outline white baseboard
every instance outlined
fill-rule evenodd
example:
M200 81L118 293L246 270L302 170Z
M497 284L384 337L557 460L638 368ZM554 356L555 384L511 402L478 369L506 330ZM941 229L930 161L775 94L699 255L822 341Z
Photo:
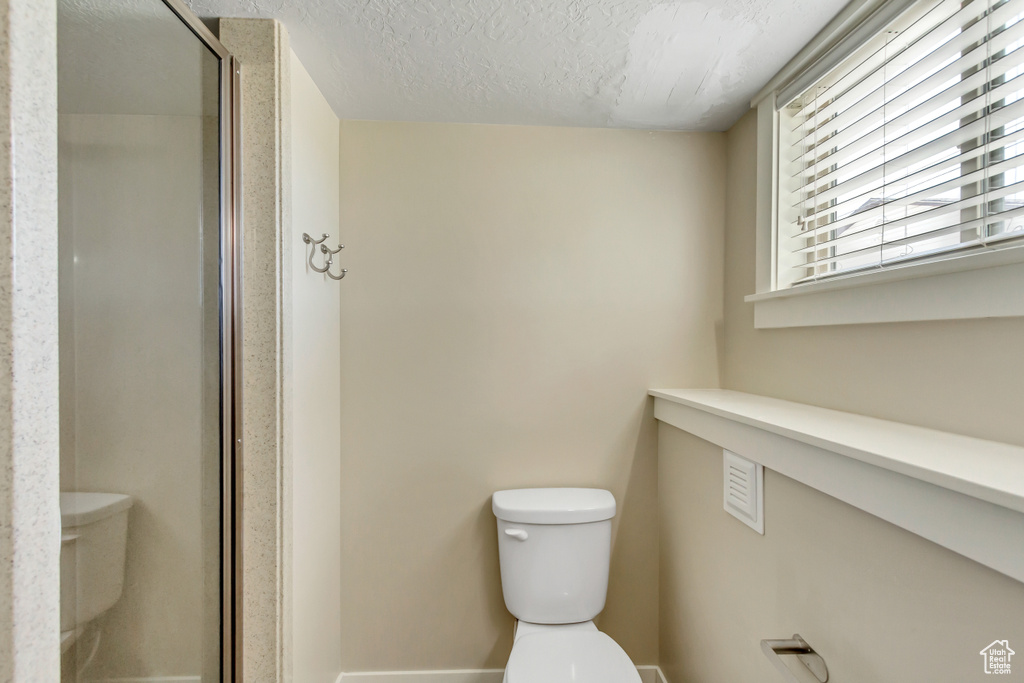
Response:
M337 683L502 683L504 673L504 669L471 670L445 670L343 673L339 677Z
M449 670L415 671L377 672L341 673L335 683L502 683L504 673L504 669L488 669L484 670ZM636 666L642 683L668 683L659 667L651 665Z
M103 679L90 679L85 683L201 683L201 676L158 676L156 677L107 678Z
M650 665L641 665L637 667L642 683L667 683L663 673L658 666Z

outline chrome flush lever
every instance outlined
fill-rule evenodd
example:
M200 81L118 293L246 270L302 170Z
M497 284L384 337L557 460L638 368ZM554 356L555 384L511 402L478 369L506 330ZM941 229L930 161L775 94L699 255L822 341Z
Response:
M826 683L828 679L828 670L822 657L811 648L807 642L798 634L794 634L792 639L782 640L761 640L761 649L780 673L791 683L800 683L789 669L782 661L780 655L795 655L814 675L822 683Z
M521 541L525 541L528 537L528 533L522 529L517 529L509 528L504 530L504 533L508 536L515 538Z

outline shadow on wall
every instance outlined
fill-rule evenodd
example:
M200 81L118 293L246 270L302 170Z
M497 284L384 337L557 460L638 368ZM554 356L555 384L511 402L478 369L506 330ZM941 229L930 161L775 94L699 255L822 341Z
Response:
M596 621L599 627L624 648L637 665L657 664L657 652L650 661L637 660L635 653L650 652L651 646L648 640L653 625L641 623L643 615L657 614L657 591L653 589L658 580L657 499L653 494L657 489L657 424L653 415L654 399L645 395L641 410L633 423L636 434L632 457L623 463L624 471L617 481L626 481L624 490L615 490L617 506L616 519L613 535L608 597L605 609Z
M488 539L479 546L479 560L478 565L481 569L482 577L481 584L495 586L493 577L500 576L500 565L497 538L497 523L492 510L491 498L488 497L475 521L475 533L483 534L483 538ZM498 627L498 635L487 657L488 662L507 661L510 654L514 635L515 619L506 608L500 582L497 585L497 591L490 590L484 605L490 621Z

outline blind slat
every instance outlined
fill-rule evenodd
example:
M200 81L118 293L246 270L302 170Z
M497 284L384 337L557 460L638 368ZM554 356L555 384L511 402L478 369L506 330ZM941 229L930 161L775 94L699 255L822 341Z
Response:
M814 126L816 122L823 122L844 111L853 103L868 99L884 86L896 91L909 86L941 63L945 57L960 53L985 40L988 33L988 20L980 20L991 0L974 0L952 16L947 17L924 35L919 35L912 45L899 47L907 32L901 32L893 40L879 46L879 52L888 51L872 70L841 92L833 92L834 86L823 93L816 93L796 116L798 126ZM1010 23L1018 9L1003 5L992 12L991 20L999 25ZM905 62L910 65L902 70L894 69L891 76L886 77L885 71L897 64ZM913 26L920 29L927 16Z
M794 175L800 176L813 175L815 167L840 166L868 155L881 147L890 131L920 120L931 112L934 116L912 128L901 138L890 140L890 144L912 147L916 146L914 142L948 125L981 113L990 101L1009 98L1024 93L1024 78L1018 76L999 84L986 93L975 92L990 79L985 71L981 71L937 94L856 138L844 142L848 129L841 131L821 145L809 149L804 155L808 160ZM1024 63L1024 47L1012 52L1005 66L1015 68ZM885 112L880 106L876 111L876 118L881 118ZM1024 21L1020 26L1024 36ZM1003 76L1009 69L997 75Z
M799 111L794 112L798 126L816 117L830 117L846 101L863 99L874 89L869 79L893 60L902 57L910 57L914 61L920 61L926 54L941 46L934 41L921 41L925 36L940 30L948 24L951 31L968 24L970 20L984 12L989 0L973 0L965 5L955 0L944 0L915 13L911 12L912 22L896 33L894 39L889 31L879 34L867 48L874 51L862 59L839 70L843 74L824 87L820 83L810 87L804 97L797 99L802 102Z
M888 160L857 172L854 176L841 182L835 181L842 168L829 172L798 190L804 192L827 183L834 182L826 190L812 193L817 204L850 193L851 189L876 180L883 180L886 174L896 175L898 171L926 161L942 152L956 148L985 134L988 130L1003 127L1024 117L1024 98L999 109L989 115L953 130L948 133ZM802 200L793 205L799 205Z
M834 248L876 235L881 235L883 244L885 241L884 236L886 231L890 232L942 218L949 214L977 207L985 203L1024 191L1024 182L1010 185L990 193L980 194L957 201L953 201L904 217L885 222L853 232L845 233L838 237L815 242L794 251L794 253L812 253L829 248ZM954 225L964 225L967 223L955 222ZM818 230L818 234L829 231Z
M888 101L885 106L896 111L923 97L945 83L983 64L989 48L994 53L1002 52L1024 37L1024 22L1018 22L992 39L990 45L979 45L957 59ZM875 100L880 98L869 98L863 99L828 121L830 131L834 127L840 132L829 137L819 137L808 143L809 134L793 145L797 148L807 146L808 150L798 159L793 159L794 163L808 163L820 144L827 141L830 146L843 146L857 135L879 127L884 119L884 112ZM1024 59L1024 50L1018 47L995 61L996 69L1004 73L1019 66ZM978 87L985 81L987 74L984 70L978 72L958 81L931 98L937 97L953 88L961 90L965 81L969 79L968 90Z
M877 205L859 211L855 210L874 200L871 193L862 194L819 211L806 218L804 224L816 224L815 229L821 229L853 221L860 222L880 216L887 207L907 206L961 187L966 184L980 182L988 176L1024 167L1024 154L1019 154L1010 158L957 177L930 185L918 191L906 194L895 184L886 187L886 191L892 191L893 198L885 200L877 197ZM904 179L903 186L912 187L920 184L925 179L943 175L942 170L957 171L962 164L985 154L984 148L977 148L963 154L922 170ZM789 236L797 236L806 233L806 229ZM833 219L823 219L830 214L836 215Z
M865 239L873 237L878 238L876 242L840 254L828 255L793 266L795 270L819 267L850 260L856 257L883 249L911 246L947 235L977 232L982 228L996 220L1007 221L1024 217L1024 206L980 218L940 227L906 236L886 239L880 230L872 231L874 235L864 235ZM989 242L999 240L1024 238L1024 225L1016 231L987 236L979 233L977 238L970 238L976 241ZM816 250L824 250L826 245L822 243Z
M815 273L795 281L794 285L808 282L849 275L868 270L876 270L888 265L915 260L946 253L994 246L999 247L1001 242L1015 242L1024 241L1024 230L1018 228L1016 232L987 237L975 237L948 245L938 245L930 249L919 252L909 252L898 256L890 255L876 263L867 263L846 268ZM1009 215L1009 218L1024 218L1024 207L999 215ZM881 249L890 249L890 244L864 250L864 254L873 251L881 253ZM979 219L965 230L976 229L983 224L985 220ZM831 265L822 262L814 265L819 269ZM794 268L808 269L806 265ZM951 233L958 232L954 229ZM965 226L959 226L962 230Z
M919 151L918 155L912 158L918 161L929 158L934 151L954 147L979 136L992 129L1004 126L1024 115L1020 100L1012 101L1024 95L1024 76L1018 76L996 90L1000 95L1000 99L1011 99L1011 103L991 111L986 118L991 125L986 126L980 117L984 115L986 97L978 97L956 110L956 115L943 115L893 138L886 143L886 147L895 150L907 150L905 156ZM817 177L798 177L801 182L800 191L841 178L867 171L879 165L882 147L868 150L857 157L847 156L841 163L828 165L832 170L818 173ZM910 166L915 161L905 161L911 157L890 155L890 160L884 163ZM961 125L941 136L937 136L938 131L963 119L972 120L970 124Z
M888 266L896 265L918 260L923 260L940 255L972 249L979 249L984 246L979 239L974 239L951 246L946 246L933 249L925 253L910 253L898 256L881 259L880 262L863 264L827 273L810 275L794 282L794 285L824 280L835 277L841 277L868 271L883 269Z

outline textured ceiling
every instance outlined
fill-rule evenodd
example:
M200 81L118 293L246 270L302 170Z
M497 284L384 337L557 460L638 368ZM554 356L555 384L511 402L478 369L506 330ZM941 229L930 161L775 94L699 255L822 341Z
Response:
M750 97L840 10L847 0L695 0L680 2L645 0L185 0L202 17L274 17L287 26L294 49L340 118L359 119L533 124L691 130L725 130L746 110Z

